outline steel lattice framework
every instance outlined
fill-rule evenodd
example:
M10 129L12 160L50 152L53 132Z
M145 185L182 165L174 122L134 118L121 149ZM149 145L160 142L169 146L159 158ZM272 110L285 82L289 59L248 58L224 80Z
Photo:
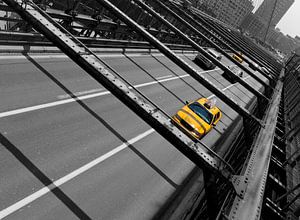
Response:
M12 12L12 16L1 19L10 23L8 30L0 32L0 45L53 45L58 47L76 63L152 127L182 153L202 169L205 182L206 197L201 201L199 211L195 215L199 219L223 219L258 219L261 214L265 215L273 213L275 217L284 218L289 214L287 210L291 204L286 199L287 195L277 200L284 206L280 208L268 197L270 193L266 186L279 175L272 173L278 165L283 171L285 164L291 163L293 154L285 163L279 160L273 149L285 151L287 137L285 131L283 104L289 108L285 111L292 120L293 137L299 137L299 125L293 122L299 120L299 83L295 79L299 70L299 62L298 57L291 58L286 68L288 74L285 78L282 65L267 52L233 29L226 27L200 11L180 1L156 0L96 0L84 1L76 0L70 1L44 0L4 0L5 4L0 4L0 10ZM96 47L123 48L137 48L156 49L176 64L196 81L204 86L223 102L239 114L243 121L242 132L239 142L233 143L228 150L232 155L219 155L200 141L194 141L172 124L170 116L145 95L136 89L115 70L97 56L91 49ZM211 82L202 76L191 66L176 54L173 50L192 50L202 54L222 70L227 72L242 86L255 97L256 105L252 112L241 106ZM231 70L208 53L202 47L212 47L252 77L260 85L260 90L254 88L247 82L234 74ZM263 79L232 58L231 53L236 54L241 53L245 55L244 61L250 66L256 64L267 67L271 70L270 76L260 69L255 69L267 80ZM288 96L296 90L298 95L284 103L282 93ZM288 192L286 188L278 193L278 197ZM285 91L284 86L292 88Z

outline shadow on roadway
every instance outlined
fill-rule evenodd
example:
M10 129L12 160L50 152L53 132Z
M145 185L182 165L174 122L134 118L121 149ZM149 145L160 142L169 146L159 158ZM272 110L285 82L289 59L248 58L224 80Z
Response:
M30 62L50 79L55 83L69 95L84 109L89 113L102 124L120 140L124 143L128 144L128 148L130 149L145 162L163 178L172 186L176 189L175 194L170 198L169 202L171 202L172 198L176 197L177 192L180 193L185 184L181 185L178 185L174 182L165 174L154 164L136 148L128 143L126 139L120 134L95 112L91 109L67 88L56 78L31 57L26 53L22 53ZM44 174L24 155L11 143L1 134L0 138L1 143L31 172L46 186L49 186L54 183ZM85 213L66 195L58 187L54 187L50 190L77 216L81 219L90 219L90 217ZM156 216L158 216L163 213L159 212ZM188 83L183 80L183 81L190 86ZM188 181L189 177L185 180ZM198 94L200 94L195 88ZM199 170L196 167L195 170ZM159 60L154 57L157 61Z
M122 54L130 61L134 64L140 69L148 75L155 81L171 94L176 98L183 104L185 105L185 102L173 92L170 90L162 83L154 77L145 69L135 61L124 53ZM202 94L195 88L187 82L182 78L180 78L180 75L176 73L176 72L172 70L166 65L157 58L151 54L151 58L152 57L159 63L173 74L178 77L179 77L178 79L180 80L194 91L200 96L198 97L203 97L203 94ZM218 130L215 126L213 129L221 135L222 135L222 131ZM225 115L230 119L233 120L229 115L223 112L221 112ZM225 125L221 119L219 123L223 123Z
M135 65L150 77L160 85L167 91L171 94L183 104L185 104L184 100L183 100L173 92L169 89L162 83L153 76L144 68L131 58L124 53L123 54L124 56Z
M203 97L203 94L202 94L195 88L187 82L182 78L181 78L179 74L178 74L170 68L156 57L151 54L151 57L154 59L159 63L165 68L168 70L173 74L178 77L179 77L179 78L183 83L189 87L196 93L200 96L198 97Z
M131 150L135 153L142 159L159 174L170 184L174 187L176 188L177 184L175 183L167 176L157 167L139 151L137 149L127 142L127 140L123 137L112 127L102 118L82 101L67 88L45 69L26 53L22 54L33 64L41 71L46 75L55 83L76 101L82 107L96 119L102 124L118 138L122 143L126 143Z
M53 194L62 202L80 219L92 219L73 201L59 188L54 185L52 180L50 179L34 164L12 143L4 136L0 133L0 143L24 165L38 180L44 184L44 186L48 187Z
M194 87L187 82L182 78L180 78L180 75L176 73L176 72L171 69L156 57L151 54L151 58L152 56L153 58L154 59L163 66L167 69L173 74L178 77L179 77L180 80L189 87L195 92L200 96L198 97L204 97L203 94L202 94ZM232 122L233 120L229 115L222 111L222 115L223 114L228 117ZM221 130L220 132L215 126L213 129L220 134L222 134ZM219 123L223 123L225 126L225 122L224 124L221 117L221 121L220 119Z
M179 186L174 182L147 158L137 149L133 146L127 142L127 140L123 137L112 127L102 118L95 112L91 109L67 88L57 79L52 75L31 57L26 53L22 53L27 59L29 61L48 77L69 95L83 108L102 124L110 131L121 141L127 144L130 149L150 166L154 170L171 185L176 188ZM2 144L28 169L46 186L53 184L53 182L46 176L25 156L12 144L2 135L1 140ZM75 213L79 217L82 219L83 215L85 219L90 219L86 214L57 187L51 190L59 199Z

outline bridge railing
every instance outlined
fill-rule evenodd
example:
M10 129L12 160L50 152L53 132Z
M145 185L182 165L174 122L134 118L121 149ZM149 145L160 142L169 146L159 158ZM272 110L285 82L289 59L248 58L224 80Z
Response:
M284 163L288 172L288 179L287 192L277 200L286 199L286 203L283 205L282 209L288 211L290 219L297 219L300 215L300 191L298 185L300 181L299 174L300 176L300 55L294 53L289 59L286 64L285 68L286 74L284 80L284 94L285 100L284 109L286 124L287 131L286 132L285 138L288 148L287 157L285 163Z

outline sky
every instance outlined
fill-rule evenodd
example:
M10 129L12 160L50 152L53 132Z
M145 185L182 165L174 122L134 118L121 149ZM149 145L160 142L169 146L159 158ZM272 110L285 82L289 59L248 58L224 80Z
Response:
M293 37L297 36L296 35L300 37L300 24L299 26L300 18L300 0L295 0L294 4L293 4L284 16L280 21L277 26L284 34L288 34Z
M295 1L277 25L276 27L277 27L285 34L287 34L293 37L297 36L296 35L300 37L300 26L298 22L300 22L300 0L295 0ZM253 2L255 6L254 11L258 8L258 6L264 1L262 0L254 0Z

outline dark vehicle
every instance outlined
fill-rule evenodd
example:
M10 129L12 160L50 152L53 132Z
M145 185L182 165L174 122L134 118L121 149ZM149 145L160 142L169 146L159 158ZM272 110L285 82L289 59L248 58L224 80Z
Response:
M206 51L211 55L218 60L221 60L222 59L222 55L219 53L211 49L207 49Z
M193 59L194 63L195 63L200 67L205 70L211 70L215 68L216 66L213 62L208 59L203 55L200 53L198 53L194 60Z
M233 84L237 82L235 78L232 76L233 75L228 72L230 71L224 71L222 75L223 77L231 83ZM229 68L236 76L243 77L243 73L241 69L239 67L235 66L228 66L228 70Z
M266 67L261 67L261 69L260 67L261 71L268 75L270 77L272 77L271 73L271 69Z
M252 70L257 71L260 69L259 65L253 62L251 62L250 61L249 66Z
M271 69L266 67L261 67L257 64L253 62L254 63L249 63L249 67L254 70L257 71L259 71L260 70L266 74L270 77L272 77L271 73Z

